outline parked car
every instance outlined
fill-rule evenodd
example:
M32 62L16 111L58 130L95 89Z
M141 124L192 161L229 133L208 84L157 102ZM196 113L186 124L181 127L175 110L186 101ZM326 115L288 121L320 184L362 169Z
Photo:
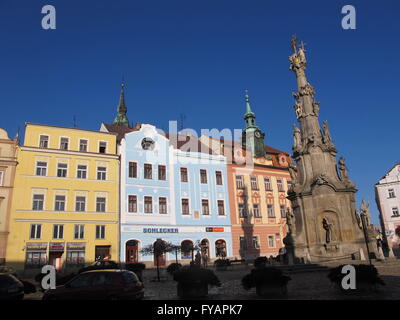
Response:
M95 261L93 264L83 268L79 269L78 273L80 273L92 270L96 270L113 269L120 269L120 265L114 261L108 260L97 260L99 261Z
M15 275L13 276L17 277L17 274L14 268L9 266L3 265L1 266L0 267L0 273L5 273Z
M24 286L14 275L6 273L0 273L0 300L22 300L24 296Z
M50 289L45 292L42 299L45 300L114 300L137 299L142 299L144 295L144 285L133 272L126 270L113 270L94 270L81 273L68 282L64 285L58 286L54 289Z

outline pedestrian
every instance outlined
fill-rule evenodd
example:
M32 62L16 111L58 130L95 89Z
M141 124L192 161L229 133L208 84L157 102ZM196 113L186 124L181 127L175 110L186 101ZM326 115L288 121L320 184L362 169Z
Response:
M202 257L203 259L203 264L204 268L207 268L208 264L208 257L207 252L204 252Z
M199 266L201 265L201 256L200 251L197 251L196 255L195 256L195 264Z

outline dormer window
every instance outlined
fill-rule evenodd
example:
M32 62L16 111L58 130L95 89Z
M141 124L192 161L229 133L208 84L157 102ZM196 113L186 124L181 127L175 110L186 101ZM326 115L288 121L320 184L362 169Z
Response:
M64 137L62 137L60 141L60 149L63 150L68 150L69 139Z
M48 148L48 146L49 136L45 135L40 135L40 140L39 147L42 148Z
M102 141L102 142L99 143L99 153L106 153L106 151L107 143Z

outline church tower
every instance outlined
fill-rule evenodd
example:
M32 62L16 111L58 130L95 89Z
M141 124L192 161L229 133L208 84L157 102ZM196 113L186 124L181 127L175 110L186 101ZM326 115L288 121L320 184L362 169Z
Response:
M127 108L125 104L124 89L124 83L122 83L121 86L121 90L120 95L119 104L117 108L117 115L115 119L114 120L113 124L116 125L129 127L129 122L126 114L127 112Z
M245 124L246 126L242 134L242 145L248 150L252 152L253 157L265 157L265 152L264 139L265 135L256 125L255 119L256 119L255 115L252 111L250 106L248 93L246 89L245 99L246 111L244 116Z
M291 44L294 53L290 57L290 69L295 73L298 92L292 94L295 100L294 109L300 127L293 125L293 157L297 166L290 165L289 169L292 181L292 185L288 192L288 198L292 204L293 212L287 212L287 223L290 231L284 241L290 257L303 261L310 260L314 262L318 262L341 258L346 259L354 258L360 255L360 247L365 252L364 239L355 205L355 194L357 190L349 177L344 158L340 158L337 165L336 160L337 150L330 135L327 121L324 122L321 130L319 119L319 102L315 100L315 91L312 85L308 82L305 72L307 64L306 57L306 51L303 43L298 47L297 39L294 35Z

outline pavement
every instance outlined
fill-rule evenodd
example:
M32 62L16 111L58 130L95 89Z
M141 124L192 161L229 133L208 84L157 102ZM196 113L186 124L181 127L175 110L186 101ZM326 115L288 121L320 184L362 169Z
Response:
M284 297L275 297L275 299L300 300L337 300L360 299L383 300L400 300L400 260L384 262L376 262L374 263L381 277L386 284L385 286L379 286L377 292L361 295L344 294L334 285L330 281L327 277L329 270L333 265L321 266L311 266L308 268L289 269L284 267L285 271L292 279L288 284L287 288L288 294ZM222 283L221 287L210 287L209 292L208 299L213 300L258 300L262 299L256 295L255 288L247 291L242 288L241 281L242 277L251 271L252 266L240 265L230 267L227 271L214 271ZM161 269L161 281L157 282L157 274L156 269L146 269L143 274L145 287L145 300L177 300L177 283L173 281L172 276L167 273L165 269ZM35 293L26 295L24 300L40 300L43 294L39 291Z

